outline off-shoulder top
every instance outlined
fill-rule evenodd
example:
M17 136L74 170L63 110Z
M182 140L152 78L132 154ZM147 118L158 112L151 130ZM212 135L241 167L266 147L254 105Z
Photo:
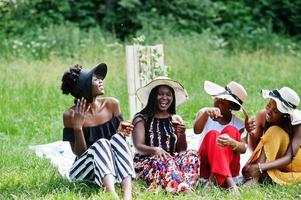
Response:
M120 116L115 116L110 120L102 124L97 125L92 127L83 127L83 131L87 147L89 147L95 142L101 138L103 138L110 139L116 132L118 128L120 123L123 119L122 115L118 115ZM64 128L63 131L63 141L75 142L74 141L74 133L73 128Z

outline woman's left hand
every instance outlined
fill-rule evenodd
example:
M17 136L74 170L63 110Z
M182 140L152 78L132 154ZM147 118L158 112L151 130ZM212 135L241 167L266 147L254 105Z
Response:
M217 144L222 147L232 146L230 147L232 147L236 145L236 141L227 134L223 134L217 137Z
M130 134L133 130L133 126L134 127L130 122L125 121L121 121L118 129L118 132L121 132L125 137L126 135L126 137L130 135Z
M256 129L256 122L255 118L251 118L251 119L246 118L245 121L245 126L247 133L254 134L254 133Z
M172 124L174 128L177 135L181 135L185 134L186 128L186 126L182 123L179 121L172 121Z
M260 173L259 169L258 164L250 164L246 165L244 168L243 166L242 173L246 180L253 179L251 178L256 178L260 177Z

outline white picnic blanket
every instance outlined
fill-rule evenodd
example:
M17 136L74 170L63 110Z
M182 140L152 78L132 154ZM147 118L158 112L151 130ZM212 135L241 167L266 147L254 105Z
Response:
M29 148L35 151L35 152L37 156L46 158L50 160L52 165L56 167L61 175L61 176L66 178L69 179L69 171L75 159L75 156L72 151L69 142L60 141L56 141L51 143L39 145L30 145Z
M50 160L52 164L56 167L61 175L66 178L69 179L69 171L74 161L75 157L71 149L69 142L60 141L56 141L51 143L39 145L30 145L29 148L35 151L35 152L37 156L46 158ZM198 150L199 144L199 135L195 135L193 132L193 129L187 129L186 132L187 137L188 149L191 149ZM241 155L241 159L240 161L241 165L241 169L244 166L251 154L251 153L248 149L246 153ZM129 137L128 141L131 147L132 147L132 143L130 138Z

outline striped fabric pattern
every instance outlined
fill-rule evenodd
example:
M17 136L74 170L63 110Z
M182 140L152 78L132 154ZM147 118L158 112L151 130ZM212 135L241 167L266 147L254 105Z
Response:
M115 178L115 182L120 183L125 177L130 176L135 177L135 173L133 165L133 158L131 152L127 143L124 137L119 133L117 133L109 140L102 138L97 141L90 147L81 156L76 159L71 168L69 176L71 180L76 181L86 181L95 183L101 187L103 178L108 174L112 174Z

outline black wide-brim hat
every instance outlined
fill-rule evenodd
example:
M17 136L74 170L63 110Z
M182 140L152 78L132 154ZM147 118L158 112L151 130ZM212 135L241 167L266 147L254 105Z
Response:
M93 99L92 92L92 79L93 75L102 80L106 77L107 71L107 65L103 63L101 63L94 67L89 71L88 72L84 71L81 71L75 88L73 90L72 95L77 99L84 97L86 99L87 103L92 103Z

